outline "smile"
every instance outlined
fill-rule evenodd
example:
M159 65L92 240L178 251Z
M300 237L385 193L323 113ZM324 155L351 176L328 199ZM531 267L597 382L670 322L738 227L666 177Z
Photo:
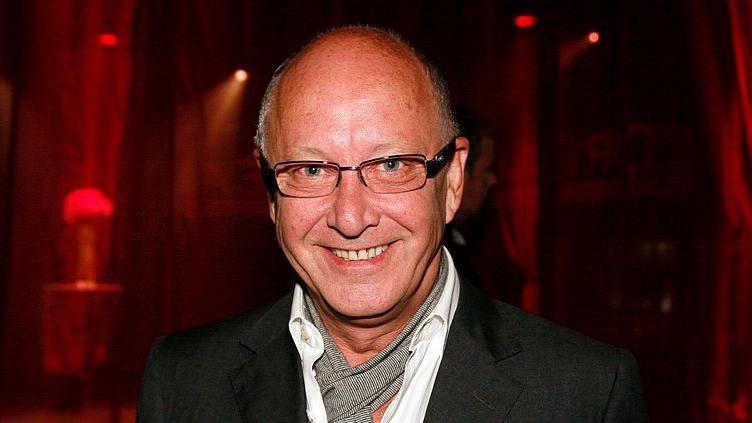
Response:
M372 247L367 249L353 250L347 250L337 249L331 248L332 253L341 258L348 261L365 260L371 259L380 255L388 249L388 245L381 245L383 246Z

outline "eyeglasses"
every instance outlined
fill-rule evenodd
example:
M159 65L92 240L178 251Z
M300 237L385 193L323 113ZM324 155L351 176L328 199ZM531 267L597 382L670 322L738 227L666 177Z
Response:
M262 175L265 184L272 195L278 191L285 197L310 198L327 196L333 192L340 183L342 171L357 171L361 182L373 192L381 194L391 194L412 191L423 187L427 179L435 176L450 160L456 149L455 140L453 139L445 146L429 161L423 154L412 154L394 155L367 160L356 166L341 166L337 163L326 161L284 161L270 167L263 155L260 156Z

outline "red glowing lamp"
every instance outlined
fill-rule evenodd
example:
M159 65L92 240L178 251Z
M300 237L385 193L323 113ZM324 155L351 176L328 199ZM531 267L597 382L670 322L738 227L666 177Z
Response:
M587 37L588 41L589 42L593 44L598 43L600 39L600 35L597 31L593 31L589 33L588 33Z
M82 188L70 192L65 198L63 209L63 220L68 223L73 223L83 218L94 217L110 217L114 211L114 207L112 201L97 188Z
M537 17L533 15L529 14L522 14L524 15L519 15L514 18L514 23L517 28L529 28L534 26L537 22Z
M103 33L98 36L99 45L107 47L112 47L116 46L119 42L117 35L110 33Z

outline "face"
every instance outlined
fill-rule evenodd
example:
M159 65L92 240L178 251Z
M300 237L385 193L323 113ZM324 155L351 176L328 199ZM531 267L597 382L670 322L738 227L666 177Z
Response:
M428 294L438 271L440 246L444 224L452 219L460 202L465 152L464 148L437 177L429 179L423 189L397 194L375 194L362 184L356 172L342 171L340 185L331 195L318 198L291 198L278 195L270 204L271 217L275 221L278 240L285 254L304 282L319 311L329 317L372 324L411 316ZM427 88L417 72L404 71L405 63L390 63L378 55L354 54L348 48L345 52L329 51L304 59L288 72L281 86L276 108L269 120L273 133L268 149L270 163L291 160L324 160L336 162L343 166L354 166L366 160L387 155L419 153L431 159L447 141L441 139ZM460 138L458 147L466 147L466 140Z
M497 178L494 169L495 159L493 139L488 136L483 136L480 140L478 147L474 146L473 151L469 154L477 154L477 158L467 170L464 187L464 191L462 205L456 217L460 221L464 221L476 214L481 209L485 202L489 191L492 186L496 184Z

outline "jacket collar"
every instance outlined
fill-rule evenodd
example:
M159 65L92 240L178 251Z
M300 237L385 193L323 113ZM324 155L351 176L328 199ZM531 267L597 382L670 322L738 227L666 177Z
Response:
M503 372L503 361L519 353L521 349L518 334L518 326L513 316L503 313L489 298L479 292L466 281L462 281L458 309L450 329L443 357L426 414L425 422L503 421L518 399L523 389L523 385Z
M291 294L273 304L241 338L240 344L249 351L250 358L229 374L235 394L239 411L244 422L262 421L267 422L289 422L306 420L306 402L300 360L287 328L291 304Z
M462 280L458 308L453 320L442 360L425 417L426 422L502 421L515 404L523 389L523 385L503 372L503 361L521 352L516 319L496 308L490 299L476 290L472 285ZM249 352L250 358L229 374L243 421L287 422L306 420L306 401L300 359L287 327L292 296L289 295L271 306L242 337L240 342Z

